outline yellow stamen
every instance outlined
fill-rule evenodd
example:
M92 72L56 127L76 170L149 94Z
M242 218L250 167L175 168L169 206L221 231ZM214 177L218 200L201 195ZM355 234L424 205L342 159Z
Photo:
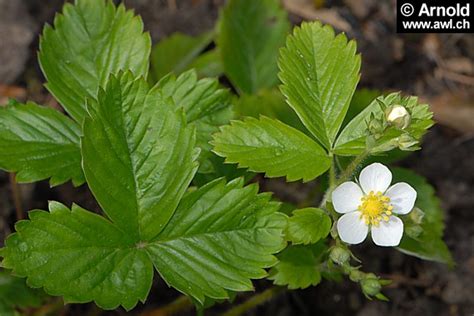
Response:
M375 192L371 190L368 195L361 197L361 203L358 207L358 209L361 213L360 219L363 219L366 225L372 225L378 227L382 220L387 222L392 214L393 206L389 204L390 198L384 195L379 191Z

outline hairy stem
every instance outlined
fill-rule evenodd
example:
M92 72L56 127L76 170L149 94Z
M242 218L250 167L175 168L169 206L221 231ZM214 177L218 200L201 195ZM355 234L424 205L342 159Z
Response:
M285 291L287 289L283 287L270 287L264 291L251 297L246 301L232 308L223 314L223 316L239 316L248 311L262 304L267 302L273 298L277 295Z
M336 182L336 171L335 158L332 153L330 154L331 162L329 173L329 190L332 191L335 186Z
M354 173L358 166L367 158L371 151L367 149L358 156L356 156L348 166L342 173L336 182L336 185L338 185L349 179Z
M331 163L329 171L329 187L327 191L326 191L320 204L319 207L325 209L325 205L329 198L336 185L336 169L335 158L331 152L329 156L331 160Z

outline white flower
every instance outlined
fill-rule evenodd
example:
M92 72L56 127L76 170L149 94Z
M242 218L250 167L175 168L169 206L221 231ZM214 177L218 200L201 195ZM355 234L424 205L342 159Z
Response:
M337 213L345 214L337 220L337 230L341 240L349 244L359 244L365 240L370 229L373 242L380 246L398 246L403 234L403 221L394 214L402 215L407 214L413 209L417 194L411 186L403 182L390 186L392 179L392 174L387 167L379 163L373 163L362 170L359 177L359 184L351 181L342 183L332 193L332 202Z

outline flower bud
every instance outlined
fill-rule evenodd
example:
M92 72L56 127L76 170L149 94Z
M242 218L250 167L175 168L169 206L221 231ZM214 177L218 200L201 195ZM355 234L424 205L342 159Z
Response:
M379 139L382 135L385 128L384 129L384 125L381 119L374 118L370 120L370 121L368 124L368 129L370 134L373 135L375 139Z
M423 221L424 216L425 214L422 210L417 207L414 207L412 211L409 213L409 217L413 222L417 224L421 224Z
M350 271L349 276L350 280L354 282L358 282L364 278L366 274L356 269L354 269Z
M372 274L368 274L366 278L362 280L361 281L360 283L363 293L369 296L374 296L381 292L380 291L382 287L379 281L376 276Z
M337 246L333 247L330 253L330 259L334 262L339 265L342 265L348 261L350 257L350 255L349 251L340 246Z
M389 124L398 127L396 128L404 129L408 127L410 123L411 119L411 117L409 113L404 106L400 105L395 105L388 107L385 111L386 119Z
M407 134L402 134L398 139L398 146L401 150L408 151L412 151L418 149L418 145L417 147L418 142L416 139L411 136Z

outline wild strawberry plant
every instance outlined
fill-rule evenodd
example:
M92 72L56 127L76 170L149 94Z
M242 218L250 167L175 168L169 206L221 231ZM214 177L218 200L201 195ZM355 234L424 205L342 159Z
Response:
M148 33L144 33L141 19L122 5L97 0L78 0L73 4L66 4L51 26L45 26L40 42L39 61L47 81L46 86L67 114L30 102L24 105L14 101L0 110L0 168L15 173L18 182L31 182L48 179L53 187L71 180L76 187L86 182L104 213L99 215L77 205L67 206L51 200L48 211L30 210L28 220L19 221L1 249L2 266L27 279L28 285L77 304L92 301L106 310L122 306L128 310L148 297L155 271L170 286L191 298L199 306L208 306L218 300L232 298L236 292L253 290L252 280L267 277L277 285L297 289L319 284L322 278L337 279L344 275L359 283L365 296L385 299L380 287L388 282L361 270L349 246L364 241L369 233L378 246L396 246L400 251L425 259L451 263L451 257L442 240L443 216L431 185L412 171L368 163L396 150L409 151L419 149L422 136L433 123L429 107L399 93L371 97L367 106L367 93L354 94L359 80L361 59L354 42L318 22L304 23L287 36L290 25L278 1L231 0L222 11L217 29L194 38L178 33L152 47ZM268 177L286 177L286 181L312 181L327 173L329 180L323 199L296 206L279 203L247 181L260 171ZM226 75L238 95L233 94L209 76ZM248 169L239 171L229 163ZM216 45L210 50L205 50L214 41ZM358 183L354 177L361 170Z
M428 105L419 103L417 97L403 97L399 92L377 97L361 111L343 124L360 76L360 56L356 52L355 42L347 40L344 34L336 35L331 27L315 22L296 27L280 51L279 66L280 89L290 107L295 111L302 124L288 125L277 119L264 116L245 118L222 127L213 140L214 152L223 157L227 163L235 163L254 172L264 172L267 177L286 177L287 181L312 181L327 171L329 179L327 190L318 208L295 209L288 221L285 238L290 244L279 256L280 262L270 270L270 278L278 285L287 285L290 289L302 288L319 283L322 276L333 278L334 272L348 275L351 280L359 282L365 296L386 299L379 289L389 280L381 280L372 273L365 273L351 263L351 258L356 258L347 246L364 242L370 230L373 241L380 246L397 246L400 251L426 259L452 263L449 252L441 239L443 227L442 212L430 186L420 177L408 170L394 169L393 178L404 181L391 186L392 172L380 163L371 164L361 171L358 184L353 176L372 159L389 154L394 150L411 151L419 149L422 136L433 123ZM333 244L327 248L322 242L329 234Z

